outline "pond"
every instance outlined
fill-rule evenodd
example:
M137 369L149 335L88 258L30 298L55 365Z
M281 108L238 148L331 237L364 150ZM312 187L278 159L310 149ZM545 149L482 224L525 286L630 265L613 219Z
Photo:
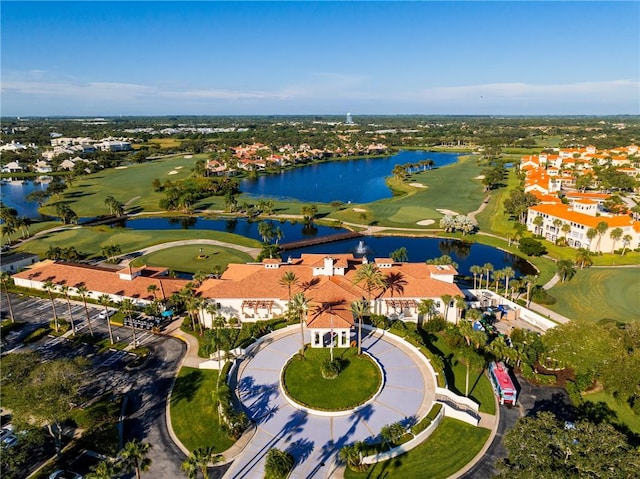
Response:
M27 180L3 180L0 188L1 198L4 205L17 210L19 216L26 216L32 219L42 219L43 217L38 211L39 205L35 202L30 202L26 200L26 196L30 193L37 190L46 190L50 176L37 181Z
M530 274L536 274L536 271L530 263L519 257L490 246L451 239L406 237L398 236L366 237L362 239L353 239L312 246L288 251L283 254L285 261L289 255L297 258L303 253L352 253L359 257L365 255L370 259L378 257L386 258L393 251L403 247L407 249L409 262L420 262L445 255L449 255L458 265L459 274L471 276L470 267L474 265L482 266L486 263L491 263L495 269L501 269L508 266L512 267L518 277Z
M280 173L261 176L254 179L245 179L241 181L240 188L242 192L254 196L262 196L285 200L298 200L308 202L322 202L341 201L345 203L366 203L393 196L385 182L385 178L390 176L394 166L398 164L416 163L422 160L429 159L433 160L437 168L456 162L459 154L434 152L418 150L419 151L401 151L391 156L380 158L370 158L316 163L306 166L284 171Z
M447 254L458 264L459 273L470 276L469 268L474 265L492 264L496 270L511 266L519 276L535 273L535 269L525 260L506 252L489 246L448 239L395 236L387 237L365 237L328 243L286 251L282 256L286 260L288 256L298 257L303 253L335 254L342 253L353 253L358 257L365 255L372 259L376 257L389 257L391 252L402 247L406 248L410 262L420 262ZM227 232L236 234L254 239L261 240L258 230L259 221L250 221L245 218L221 219L186 218L145 218L126 221L126 227L137 230L196 229L202 229ZM311 238L331 235L348 231L342 228L317 225L310 229L301 223L283 222L276 220L268 220L283 231L282 244Z

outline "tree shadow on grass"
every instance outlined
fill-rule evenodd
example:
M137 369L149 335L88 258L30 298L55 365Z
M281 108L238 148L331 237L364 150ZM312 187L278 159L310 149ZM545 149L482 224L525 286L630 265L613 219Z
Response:
M176 380L171 399L172 404L175 404L183 400L192 401L203 380L203 373L198 370L194 370L183 376L178 377Z

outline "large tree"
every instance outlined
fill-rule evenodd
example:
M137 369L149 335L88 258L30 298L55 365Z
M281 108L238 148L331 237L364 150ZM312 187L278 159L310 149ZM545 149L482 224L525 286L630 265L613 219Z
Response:
M67 359L57 359L41 363L36 353L17 353L4 357L2 367L1 394L3 406L12 410L15 418L22 421L45 426L54 441L56 451L59 457L62 450L62 431L64 422L70 418L73 406L81 402L81 388L86 380L86 362L83 358Z
M536 416L520 418L513 429L506 433L503 440L509 456L498 463L499 477L504 477L520 479L537 478L635 478L640 468L640 456L629 443L627 437L606 422L597 423L581 420L569 425L555 417L554 413L542 412Z
M140 479L141 476L141 472L148 470L151 464L151 459L147 457L147 455L152 446L148 443L144 443L136 439L134 439L126 443L120 454L123 462L124 469L129 472L135 472L136 479Z

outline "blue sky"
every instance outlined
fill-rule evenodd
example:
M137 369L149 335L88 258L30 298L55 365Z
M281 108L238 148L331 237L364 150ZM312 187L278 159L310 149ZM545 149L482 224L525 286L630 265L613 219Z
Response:
M640 2L154 2L1 2L1 114L5 116L63 115L276 114L478 114L640 114Z

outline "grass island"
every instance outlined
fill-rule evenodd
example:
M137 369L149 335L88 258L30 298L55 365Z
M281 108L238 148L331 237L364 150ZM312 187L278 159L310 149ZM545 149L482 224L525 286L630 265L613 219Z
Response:
M303 359L298 353L288 361L282 372L284 386L289 397L300 404L314 409L328 411L342 411L352 409L364 403L376 393L382 384L382 373L378 365L367 355L358 356L356 348L334 349L334 358L341 363L342 369L335 379L325 379L320 372L324 361L330 361L330 351L326 349L308 349Z

